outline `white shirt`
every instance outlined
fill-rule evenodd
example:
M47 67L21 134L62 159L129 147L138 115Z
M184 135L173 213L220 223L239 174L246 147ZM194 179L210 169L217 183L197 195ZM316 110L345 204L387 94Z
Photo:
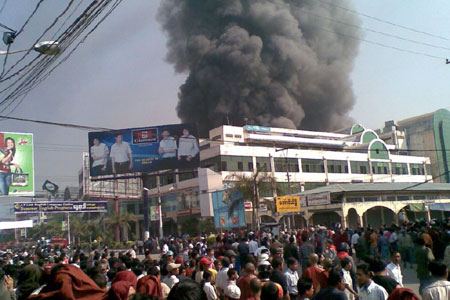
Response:
M111 148L111 155L110 153L111 158L114 158L115 163L119 163L128 162L129 160L129 156L132 152L130 147L128 143L123 141L122 140L121 144L116 144L118 143L113 144Z
M179 280L175 275L171 275L167 277L166 277L163 282L170 288L172 288L175 284L179 282Z
M395 280L399 283L399 285L403 287L402 278L403 278L400 265L396 265L391 262L391 263L388 264L386 268L387 268L387 276Z
M258 242L254 241L256 240L251 240L248 245L249 246L249 250L250 254L253 254L254 255L258 248Z
M356 233L354 233L351 238L351 245L353 246L358 243L359 237L360 236Z
M374 281L370 281L372 282L366 287L359 289L358 296L359 294L359 300L387 300L388 296L387 292L384 288L374 282Z
M203 289L206 294L208 300L216 300L218 298L215 291L214 287L212 286L210 282L205 282Z
M216 286L221 289L224 290L227 284L228 279L228 275L227 273L229 269L228 267L223 267L218 273L216 277Z
M160 143L159 147L166 151L168 150L177 150L177 146L176 141L173 137L168 137L161 140ZM162 158L167 158L176 157L176 151L175 152L171 152L167 153L166 152L162 154L161 155Z
M286 277L288 293L291 294L298 294L298 290L297 285L298 284L299 276L297 271L293 271L289 269L285 272Z
M103 158L104 159L93 160L92 168L93 167L94 167L102 165L106 165L107 161L108 154L109 152L108 148L105 144L101 143L100 144L96 146L96 145L91 146L90 152L91 156L94 156Z
M343 275L343 279L345 284L351 287L353 287L353 282L351 277L350 272L344 269L342 269ZM344 291L347 296L348 300L352 300L354 299L354 295L346 288Z
M398 240L398 236L397 236L396 232L392 232L389 238L389 243L393 243L397 241Z
M162 251L165 255L169 250L169 248L167 244L164 244L163 247Z
M187 137L181 136L179 140L178 155L181 156L188 156L195 157L199 152L199 147L197 141L197 140L194 136L190 135Z

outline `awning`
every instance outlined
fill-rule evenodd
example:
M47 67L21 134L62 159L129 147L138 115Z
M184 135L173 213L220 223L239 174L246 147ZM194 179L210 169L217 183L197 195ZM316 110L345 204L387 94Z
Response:
M409 210L415 212L422 212L426 211L425 206L422 204L409 204L407 208Z
M429 205L429 209L431 210L444 211L450 211L450 203L437 203Z

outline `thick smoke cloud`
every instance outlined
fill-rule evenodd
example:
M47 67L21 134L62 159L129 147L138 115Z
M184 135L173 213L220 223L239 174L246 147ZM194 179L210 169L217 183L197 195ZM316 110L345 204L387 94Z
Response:
M359 41L342 35L358 37L360 33L356 27L347 26L329 19L359 26L359 21L354 15L319 1L307 0L164 0L161 5L158 18L168 35L168 49L167 60L174 65L176 72L189 72L186 81L180 88L177 112L183 122L197 123L203 135L213 127L229 122L234 125L251 124L318 130L333 130L345 127L352 122L348 115L355 102L349 78L358 49ZM336 0L332 2L347 7L352 7L348 0Z

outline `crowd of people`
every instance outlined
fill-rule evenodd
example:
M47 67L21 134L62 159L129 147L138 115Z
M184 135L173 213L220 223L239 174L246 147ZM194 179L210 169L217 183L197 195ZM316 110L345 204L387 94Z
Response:
M450 284L448 270L450 263L450 223L411 223L376 230L369 228L349 229L343 230L338 226L331 228L320 226L282 232L278 235L264 231L253 232L249 231L227 232L194 237L185 236L181 238L171 237L155 243L146 242L140 250L135 244L130 250L112 251L106 247L84 251L79 248L71 249L37 245L29 248L2 252L0 260L0 300L22 299L81 299L98 300L102 299L123 300L127 299L212 300L285 300L303 299L370 300L421 299L414 291L404 287L403 268L415 267L420 286L419 295L425 300L450 299Z

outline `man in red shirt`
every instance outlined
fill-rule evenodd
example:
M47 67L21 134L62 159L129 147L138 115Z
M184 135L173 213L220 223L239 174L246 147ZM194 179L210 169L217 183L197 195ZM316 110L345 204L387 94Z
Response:
M251 289L250 281L254 278L256 278L255 274L254 276L255 271L255 267L253 263L247 263L245 266L244 273L237 281L237 285L240 289L241 291L241 295L240 300L246 300L254 295Z
M310 267L307 268L303 271L302 278L308 278L312 280L315 293L316 293L320 290L320 286L319 279L321 275L320 275L324 270L320 268L317 266L319 259L318 255L314 253L310 255L309 259L309 263Z

